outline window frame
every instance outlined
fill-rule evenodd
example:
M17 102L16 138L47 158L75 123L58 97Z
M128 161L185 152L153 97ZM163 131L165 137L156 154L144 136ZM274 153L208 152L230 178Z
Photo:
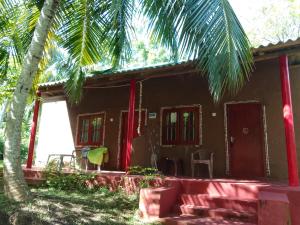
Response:
M105 132L106 116L106 112L102 111L100 112L92 113L78 114L77 117L76 136L76 142L75 146L78 147L84 147L88 146L89 147L93 147L104 146L105 138ZM88 141L86 144L82 143L80 143L80 139L81 129L80 127L81 125L80 121L82 121L82 119L88 118L90 122L93 118L97 118L98 117L102 117L103 119L103 124L102 128L100 128L100 141L99 143L95 143L91 141L91 133L92 125L91 127L89 123L89 129L88 133L89 133L88 137ZM102 129L102 134L101 136L101 131Z
M173 106L161 107L160 112L160 145L163 147L186 146L193 146L198 147L202 145L202 131L203 133L202 124L202 106L199 104L194 104L192 105L183 105ZM186 142L182 140L182 136L183 132L180 130L183 130L183 124L184 122L182 117L184 109L185 110L189 110L192 112L196 112L197 114L197 118L195 124L196 137L195 141ZM178 122L176 123L176 127L179 131L176 136L176 140L172 142L166 143L165 139L164 128L164 119L167 117L165 116L167 112L177 112L177 118Z

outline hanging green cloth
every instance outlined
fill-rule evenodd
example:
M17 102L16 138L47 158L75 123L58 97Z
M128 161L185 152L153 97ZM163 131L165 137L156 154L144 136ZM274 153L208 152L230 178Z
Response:
M105 147L100 147L89 151L87 155L88 160L92 163L98 165L100 165L104 162L102 161L107 162L108 160L108 149Z

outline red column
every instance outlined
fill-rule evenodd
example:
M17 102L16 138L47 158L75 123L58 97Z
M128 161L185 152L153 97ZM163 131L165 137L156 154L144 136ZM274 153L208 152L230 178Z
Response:
M295 138L294 124L291 93L290 84L289 72L288 63L288 58L285 54L279 57L280 64L280 68L281 86L282 93L283 113L285 130L286 144L287 158L288 164L288 168L289 186L299 186L298 168L297 163L297 158Z
M131 153L133 136L134 132L134 123L135 105L135 98L136 86L136 82L133 78L130 82L130 91L129 106L128 110L127 127L126 146L126 151L125 170L127 170L130 165L131 157Z
M28 151L27 168L32 168L32 164L34 152L34 148L35 142L36 132L38 120L39 110L40 104L40 100L41 94L38 90L37 95L37 97L35 101L34 111L33 118L31 126L30 142L29 143Z

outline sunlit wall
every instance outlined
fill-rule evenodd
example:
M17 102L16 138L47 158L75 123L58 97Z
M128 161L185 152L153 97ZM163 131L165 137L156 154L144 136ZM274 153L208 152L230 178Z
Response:
M66 100L53 100L48 102L43 102L42 107L40 118L40 122L39 127L37 139L37 145L35 151L36 154L35 163L36 166L40 166L44 165L47 161L49 154L71 154L74 149L74 144L72 136L71 127L67 109Z

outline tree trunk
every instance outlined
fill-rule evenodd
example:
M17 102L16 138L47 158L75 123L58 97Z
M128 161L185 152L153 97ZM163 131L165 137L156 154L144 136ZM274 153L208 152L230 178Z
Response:
M20 150L21 136L22 120L23 118L27 100L30 91L32 87L33 81L37 71L39 63L42 57L47 36L59 4L59 0L45 0L38 22L36 26L32 40L28 51L24 59L21 73L10 104L9 109L6 126L6 137L4 155L4 186L5 194L11 199L18 201L22 201L27 200L30 196L28 188L23 175L20 158Z

